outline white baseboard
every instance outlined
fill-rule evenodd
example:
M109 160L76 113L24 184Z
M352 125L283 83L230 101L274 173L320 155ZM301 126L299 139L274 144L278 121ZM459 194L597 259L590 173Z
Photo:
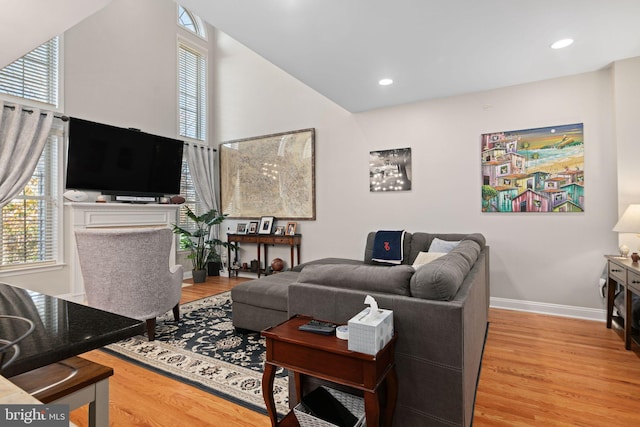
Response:
M606 310L582 307L570 306L548 303L517 300L502 298L490 297L490 307L495 308L544 314L565 317L576 318L606 322Z

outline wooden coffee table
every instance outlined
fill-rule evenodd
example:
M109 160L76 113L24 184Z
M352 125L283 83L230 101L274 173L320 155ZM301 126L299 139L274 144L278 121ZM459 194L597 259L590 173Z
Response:
M379 426L382 420L384 426L391 426L397 395L397 375L395 367L394 350L397 332L387 345L374 356L348 350L348 343L333 336L327 336L298 330L299 326L310 321L311 317L296 316L281 324L262 331L262 335L266 338L266 358L263 377L262 390L272 426L300 426L292 410L279 423L277 415L273 395L274 378L277 365L294 372L297 404L302 395L302 382L305 376L310 376L355 388L362 391L364 396L366 418L368 427ZM385 413L381 415L381 404L378 389L384 382L386 386L386 401L383 406Z

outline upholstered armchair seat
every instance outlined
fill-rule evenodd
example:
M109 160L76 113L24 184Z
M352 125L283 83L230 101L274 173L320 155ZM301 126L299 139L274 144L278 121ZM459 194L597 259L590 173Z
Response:
M183 275L183 268L180 264L170 268L169 259L173 242L173 232L167 228L106 228L96 229L76 230L75 234L80 265L88 305L97 308L140 320L146 321L149 340L154 340L156 317L172 310L177 321L179 317L179 305Z

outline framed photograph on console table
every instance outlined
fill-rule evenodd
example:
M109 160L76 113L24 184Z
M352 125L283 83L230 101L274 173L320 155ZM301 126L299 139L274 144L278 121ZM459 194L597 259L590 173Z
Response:
M256 234L258 230L259 221L252 221L250 222L249 223L248 230L248 234Z
M272 216L262 216L260 222L259 227L258 234L271 234L272 232L274 222L275 218Z
M297 222L288 222L286 228L286 235L295 235L296 233Z
M284 220L315 220L315 130L313 128L224 142L219 145L220 173L221 211L231 219L249 219L259 217L266 212Z

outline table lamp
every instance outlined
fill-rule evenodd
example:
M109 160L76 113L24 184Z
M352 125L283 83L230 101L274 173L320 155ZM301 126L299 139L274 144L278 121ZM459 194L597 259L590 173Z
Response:
M630 204L627 208L614 227L613 231L620 233L634 233L640 237L640 204ZM628 253L628 249L624 244L620 248L621 254L625 257Z

